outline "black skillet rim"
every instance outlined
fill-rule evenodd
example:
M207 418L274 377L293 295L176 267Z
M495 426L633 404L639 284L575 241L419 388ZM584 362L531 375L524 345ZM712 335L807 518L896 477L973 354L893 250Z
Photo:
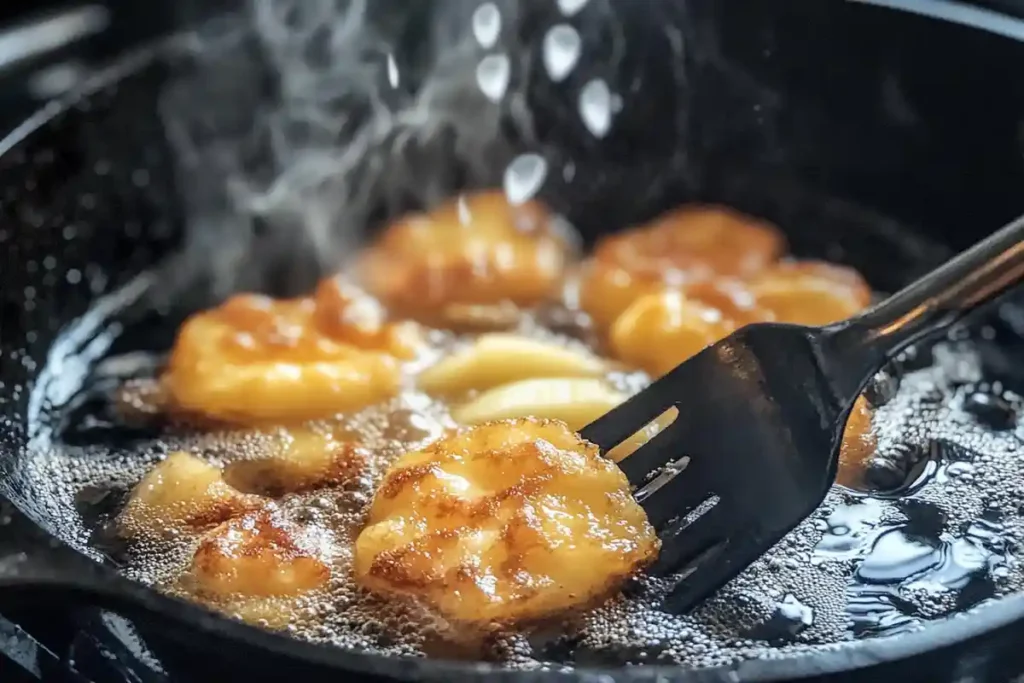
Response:
M957 615L908 634L839 644L833 649L772 659L748 660L702 670L659 665L616 669L579 667L570 671L517 671L490 664L386 656L348 651L336 647L317 645L234 621L195 604L168 597L143 584L122 579L112 568L96 564L94 570L100 578L105 574L118 582L123 597L137 606L188 624L196 635L206 633L235 641L272 653L338 669L349 673L390 677L397 680L532 681L557 679L609 683L616 681L653 681L685 683L689 681L782 681L861 670L988 638L1015 626L1024 633L1024 594L1011 595L967 613ZM0 140L0 155L8 154L57 117L70 111L77 103L172 54L181 34L169 36L125 54L113 65L96 73L86 83L44 106ZM1008 37L991 23L965 21L974 28ZM900 3L880 2L894 11L910 11ZM56 542L60 541L44 531L44 535ZM935 18L953 21L949 16Z

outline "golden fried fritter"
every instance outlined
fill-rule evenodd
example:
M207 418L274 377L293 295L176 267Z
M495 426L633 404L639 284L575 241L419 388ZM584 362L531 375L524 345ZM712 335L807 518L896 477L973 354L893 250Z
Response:
M735 328L735 322L723 316L720 310L695 300L690 299L680 291L666 290L659 293L645 295L629 306L611 328L610 346L618 359L642 369L654 377L659 377L708 346L730 334Z
M547 210L536 201L513 206L501 191L488 191L458 197L443 204L427 214L412 215L390 226L364 254L358 270L362 283L388 306L405 314L436 322L446 320L446 309L464 311L466 305L498 305L509 302L526 308L557 295L571 250L567 240L555 230Z
M870 302L871 290L859 274L850 269L817 262L781 262L753 276L749 282L726 280L703 283L682 289L667 288L639 297L614 321L609 336L609 344L616 357L657 377L666 373L704 348L727 336L743 325L771 321L813 325L821 325L845 319L857 313Z
M386 312L380 303L342 277L329 277L319 283L314 294L317 326L321 333L332 339L364 350L385 352L401 359L413 359L422 341L420 327L411 321L390 321Z
M781 262L752 278L749 284L750 290L759 305L772 310L780 322L810 325L825 325L845 319L857 313L870 303L872 294L870 287L860 275L852 269L822 262L810 261Z
M226 483L219 468L185 452L180 451L172 453L150 470L134 489L118 520L122 534L131 537L139 536L158 537L190 529L198 529L219 523L260 504L260 500L253 496L244 495Z
M356 542L354 567L357 581L376 593L418 598L454 623L479 625L529 622L585 607L610 596L626 578L654 560L660 544L643 511L632 497L625 475L610 461L600 456L597 447L582 440L559 421L521 419L490 423L465 430L400 458L389 470L372 503L367 524Z
M163 380L177 409L225 421L248 423L310 419L355 410L394 396L399 390L401 375L397 356L410 356L416 332L404 324L384 322L375 303L331 281L322 284L314 298L276 300L254 295L237 295L219 307L191 317L180 330Z
M272 504L225 522L204 535L194 556L187 579L192 589L199 595L218 601L258 598L291 597L323 587L330 578L330 567L322 560L323 550L317 545L322 541L305 529L288 523Z
M767 267L782 255L785 244L781 232L772 225L721 207L698 207L683 207L668 213L649 224L612 235L600 241L586 265L580 284L580 304L600 328L607 330L628 306L643 295L667 288L685 290L692 286L724 278L746 278Z
M684 289L686 298L720 311L723 319L728 320L731 327L735 328L754 323L776 321L776 314L772 310L762 305L756 298L745 281L731 278L720 278L704 283L696 283Z

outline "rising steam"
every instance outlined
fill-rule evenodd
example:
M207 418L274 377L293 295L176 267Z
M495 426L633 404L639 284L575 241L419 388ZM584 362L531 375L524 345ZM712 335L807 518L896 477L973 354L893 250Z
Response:
M293 291L308 287L312 276L341 265L368 228L402 211L433 204L461 188L499 184L506 167L531 140L531 123L524 97L524 68L512 75L512 54L526 60L530 52L515 44L519 32L517 3L467 0L409 3L381 0L252 0L242 13L206 27L192 38L194 67L167 90L161 106L166 128L179 162L191 231L186 272L176 265L176 277L203 275L218 295L238 287L269 287Z
M587 207L599 222L624 222L655 211L666 188L678 188L685 159L685 109L676 101L684 88L681 8L686 4L596 0L250 0L240 12L204 26L189 38L191 67L164 92L161 112L178 161L190 235L186 256L170 270L175 283L219 297L239 287L294 293L308 288L319 274L342 267L369 230L405 211L427 207L462 189L503 185L512 201L521 201L541 192L557 212ZM642 40L625 40L629 31L643 33Z

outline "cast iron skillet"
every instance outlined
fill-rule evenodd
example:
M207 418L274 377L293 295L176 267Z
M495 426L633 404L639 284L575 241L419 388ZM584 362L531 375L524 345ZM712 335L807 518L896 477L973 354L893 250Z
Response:
M691 2L677 13L625 11L628 29L643 34L643 49L624 67L640 80L639 95L626 102L615 131L601 148L588 142L550 93L538 93L536 103L549 103L544 129L558 154L588 160L573 182L550 181L545 196L589 237L687 200L720 201L776 221L788 231L795 252L849 262L862 270L878 289L892 289L1024 210L1024 171L1017 142L1024 92L1008 68L1006 81L995 81L1001 67L1024 58L1024 47L1007 37L859 5L796 1L770 11L761 2ZM65 331L107 294L136 291L144 304L153 300L138 275L176 258L183 236L182 180L154 112L156 97L181 62L173 41L130 57L70 99L41 111L0 145L0 492L40 528L40 538L0 538L0 601L75 599L129 616L166 669L213 654L223 661L210 678L325 680L548 681L746 681L881 678L918 682L995 677L1024 671L1024 595L895 639L862 641L841 649L793 659L752 661L714 670L692 671L661 667L521 673L496 670L488 665L389 658L318 647L236 623L126 580L55 539L81 547L81 539L44 499L22 463L32 450L60 447L47 439L47 423L87 369ZM110 351L166 345L180 317L205 301L190 291L156 317L134 307L109 337ZM657 25L685 17L686 88L665 65L674 57Z

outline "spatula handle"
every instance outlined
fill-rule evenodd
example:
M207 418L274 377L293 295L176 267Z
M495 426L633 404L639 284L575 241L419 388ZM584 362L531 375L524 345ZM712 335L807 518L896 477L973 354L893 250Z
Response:
M852 401L874 374L889 360L909 345L945 330L965 316L1012 289L1024 279L1024 217L1018 219L857 317L825 329L826 349L835 354L828 364L842 399Z

